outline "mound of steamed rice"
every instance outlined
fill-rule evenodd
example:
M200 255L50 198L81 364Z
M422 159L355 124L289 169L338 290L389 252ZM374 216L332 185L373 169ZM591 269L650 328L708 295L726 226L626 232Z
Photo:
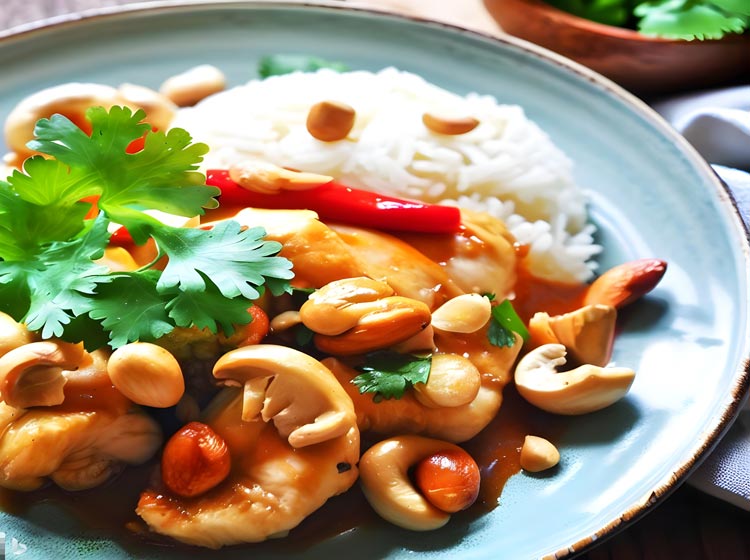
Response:
M211 146L204 168L226 168L246 158L261 158L281 166L329 175L346 184L393 195L452 204L488 212L504 220L518 241L531 247L526 261L533 274L562 281L583 281L589 279L596 264L590 259L602 249L593 242L594 225L587 223L586 194L572 179L572 163L538 126L525 116L522 107L498 104L492 96L473 94L461 97L429 83L416 75L391 68L375 73L360 71L337 73L326 69L313 73L296 73L253 81L205 99L194 107L181 109L173 125L188 129L195 139ZM346 140L329 143L316 140L307 132L305 124L309 107L322 99L346 102L356 110L355 126ZM421 120L424 112L475 116L481 124L471 132L456 137L430 133Z

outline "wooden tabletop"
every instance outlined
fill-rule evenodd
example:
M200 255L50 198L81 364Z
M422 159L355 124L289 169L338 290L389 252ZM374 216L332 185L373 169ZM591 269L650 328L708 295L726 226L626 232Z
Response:
M625 530L606 540L583 557L587 560L621 560L718 559L735 560L750 559L750 513L703 494L688 485L683 485L651 512ZM492 33L503 33L486 12L481 0L470 0L437 2L432 0L362 0L352 3L403 13L428 16L434 19L457 23L466 27ZM101 7L131 4L144 0L3 0L0 12L0 30L55 16Z

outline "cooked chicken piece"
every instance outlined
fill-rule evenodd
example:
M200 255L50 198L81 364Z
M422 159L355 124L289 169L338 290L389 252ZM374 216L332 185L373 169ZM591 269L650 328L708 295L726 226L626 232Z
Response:
M0 486L18 490L32 490L40 488L48 477L66 490L83 490L99 485L121 470L125 464L141 464L153 456L162 441L161 430L149 416L135 409L123 414L108 410L68 411L55 407L28 409L16 409L0 402L0 425L2 429L0 440Z
M284 247L279 255L290 259L294 264L294 285L300 287L319 287L335 280L363 275L363 261L326 225L319 221L315 212L307 210L274 210L247 208L228 218L248 227L263 227L267 233L265 239L282 243Z
M141 464L155 454L162 440L161 430L153 420L112 387L106 369L106 355L98 351L90 356L84 352L82 359L87 361L78 370L67 372L62 390L63 398L61 404L28 408L16 408L0 401L0 485L18 490L33 490L42 485L47 477L65 489L80 490L97 486L119 471L126 464ZM24 351L24 346L2 358L2 364L12 363L14 354ZM41 346L50 343L34 343ZM41 372L40 364L36 371Z
M333 225L332 228L359 258L363 260L362 275L385 282L392 287L398 295L424 302L431 309L435 309L449 299L464 293L442 267L409 244L391 235L382 232L349 226Z
M503 222L487 214L461 209L461 215L464 228L456 234L404 234L400 237L419 251L443 267L446 274L460 289L468 293L493 293L500 302L511 293L516 280L517 255L514 245L515 241Z
M280 255L293 261L296 286L318 288L336 280L365 276L385 282L399 295L423 301L431 308L436 308L448 299L462 293L439 265L396 237L380 232L342 225L328 225L320 222L314 212L307 210L270 210L247 208L230 217L246 227L263 227L267 233L266 239L280 242L284 245Z
M154 531L187 543L212 548L284 536L331 497L348 490L358 477L359 434L351 401L330 372L314 359L292 349L271 345L256 345L235 350L222 357L214 370L215 377L245 384L244 391L233 388L224 389L209 406L202 419L225 443L231 457L231 471L227 478L206 492L192 497L183 497L172 491L161 481L143 493L136 511ZM185 474L190 472L191 464L179 464Z

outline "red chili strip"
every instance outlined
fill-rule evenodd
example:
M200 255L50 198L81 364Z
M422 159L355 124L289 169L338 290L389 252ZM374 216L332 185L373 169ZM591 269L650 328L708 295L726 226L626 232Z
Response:
M384 230L430 233L452 233L459 230L461 223L460 211L457 207L437 205L388 196L350 187L334 182L330 182L307 190L283 191L277 194L262 194L245 189L230 179L228 170L208 170L206 184L220 188L219 202L224 206L249 207L273 209L308 209L316 212L321 219Z

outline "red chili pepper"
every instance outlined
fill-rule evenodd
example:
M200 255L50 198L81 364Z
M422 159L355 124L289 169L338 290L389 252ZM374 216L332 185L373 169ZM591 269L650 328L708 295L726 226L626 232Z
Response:
M378 229L427 233L452 233L459 230L461 223L460 211L457 207L436 205L393 197L349 187L335 182L331 182L307 190L283 191L277 194L262 194L245 189L230 179L228 170L208 170L206 184L220 188L219 202L224 206L234 206L276 209L308 209L314 211L323 219Z

